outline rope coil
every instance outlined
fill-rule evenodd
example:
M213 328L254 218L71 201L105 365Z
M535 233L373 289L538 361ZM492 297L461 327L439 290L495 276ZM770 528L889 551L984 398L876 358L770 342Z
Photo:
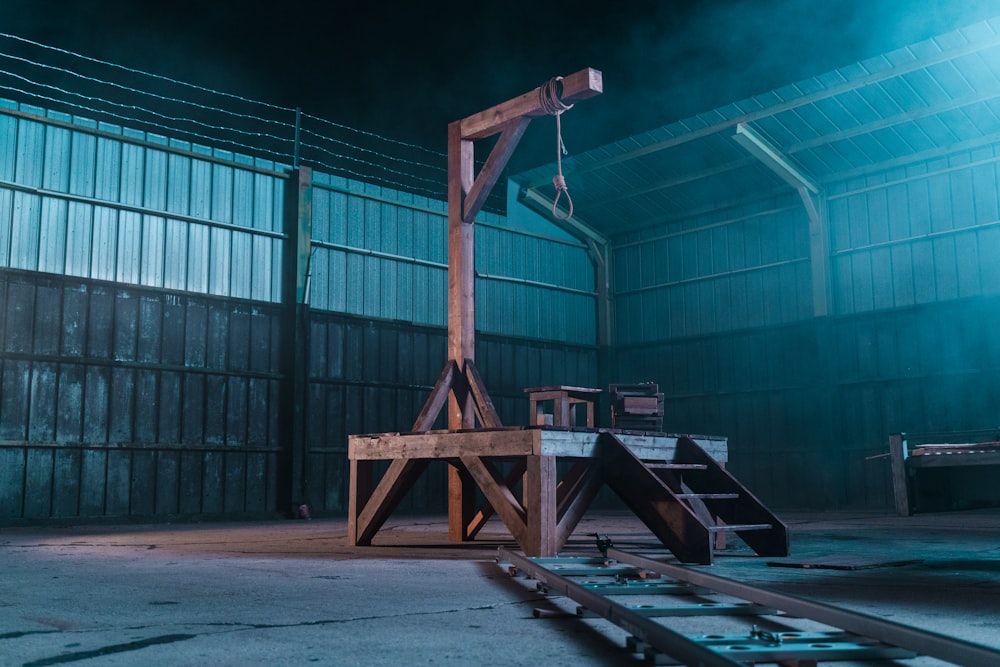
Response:
M572 108L573 104L566 104L558 97L561 86L562 77L553 77L539 88L539 103L542 110L549 115L554 115L556 119L557 139L557 173L553 178L553 184L557 194L552 205L552 215L557 219L564 220L570 218L573 214L573 203L568 191L566 180L562 172L562 156L568 154L562 139L561 128L561 114ZM564 216L558 212L557 206L560 199L564 194L568 205L568 210Z

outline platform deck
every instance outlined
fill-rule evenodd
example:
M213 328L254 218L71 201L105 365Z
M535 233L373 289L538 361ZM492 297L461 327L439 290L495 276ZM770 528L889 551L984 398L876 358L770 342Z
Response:
M605 481L599 462L602 434L613 433L638 460L650 462L671 462L679 437L689 437L717 461L724 464L729 456L726 437L635 432L604 429L531 426L467 430L364 434L349 436L350 485L349 496L349 541L355 545L367 545L430 462L443 459L457 468L470 485L478 486L487 502L483 507L466 506L463 511L461 540L471 540L494 513L499 516L527 555L555 555L567 539ZM382 478L375 480L376 462L391 461ZM572 461L568 471L558 479L557 461ZM520 482L521 498L511 490ZM512 461L502 473L498 464Z

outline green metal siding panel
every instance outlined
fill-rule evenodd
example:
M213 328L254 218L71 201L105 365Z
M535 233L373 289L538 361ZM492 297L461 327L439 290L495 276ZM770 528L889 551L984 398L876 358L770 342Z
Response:
M280 261L280 239L275 235L281 227L280 178L169 152L168 144L191 152L195 147L154 135L102 125L102 131L115 131L146 143L131 143L86 132L94 123L55 113L51 117L77 126L69 128L42 121L0 114L4 152L1 179L23 188L44 188L41 193L0 187L0 266L156 287L276 302L280 295L275 263ZM170 214L247 227L247 232L213 229L194 220L171 219ZM228 154L229 159L248 164L253 160ZM21 105L21 110L41 114L45 111Z
M991 259L1000 251L997 193L1000 162L993 150L976 152L978 160L970 162L970 156L957 155L945 160L937 160L886 175L844 183L836 189L829 206L833 262L834 295L837 311L844 314L861 313L1000 293L997 272Z
M309 303L315 309L381 319L444 326L447 318L447 221L442 203L423 200L314 172L313 240L314 248ZM588 344L596 339L594 271L583 247L503 229L504 219L486 214L477 225L477 328L484 332Z
M766 202L759 205L698 218L654 232L647 229L642 238L632 237L613 247L615 272L616 328L618 342L625 345L801 321L811 316L811 277L809 268L808 223L803 209L790 204L775 206Z

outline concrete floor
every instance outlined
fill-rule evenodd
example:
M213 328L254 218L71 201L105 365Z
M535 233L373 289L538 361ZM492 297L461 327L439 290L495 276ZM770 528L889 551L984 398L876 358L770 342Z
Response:
M602 622L563 617L535 618L532 610L552 608L525 580L508 578L493 561L498 544L513 545L500 523L491 523L475 544L449 545L444 518L394 517L376 538L376 547L347 548L345 520L323 520L256 523L5 528L0 535L0 665L305 665L601 665L640 664L623 649L623 634ZM787 514L795 560L824 556L921 559L917 564L850 571L772 567L737 542L720 554L710 571L1000 648L1000 509L900 517L884 514ZM651 535L630 514L610 513L585 517L568 547L594 553L588 532L612 533L619 547L650 542ZM920 665L943 664L926 657L899 664Z

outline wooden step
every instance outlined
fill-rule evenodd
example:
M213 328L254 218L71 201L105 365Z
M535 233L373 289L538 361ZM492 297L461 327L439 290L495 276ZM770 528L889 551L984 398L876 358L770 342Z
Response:
M704 464L676 463L651 462L643 462L648 469L660 469L683 470L706 470L708 465Z
M708 526L708 530L711 532L733 532L754 531L771 530L774 526L771 524L738 524L728 525L724 524L722 525Z

